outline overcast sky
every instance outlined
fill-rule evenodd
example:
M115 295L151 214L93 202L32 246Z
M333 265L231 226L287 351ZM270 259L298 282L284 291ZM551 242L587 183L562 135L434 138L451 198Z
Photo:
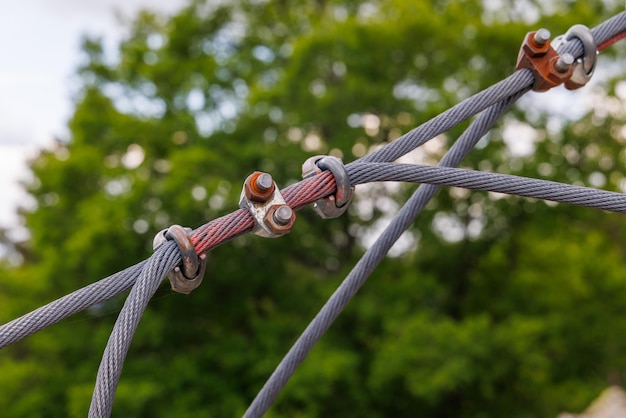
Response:
M73 74L81 58L79 48L81 36L85 34L99 35L105 38L107 44L114 44L123 34L124 28L116 17L116 11L129 17L144 7L170 14L187 2L182 0L18 0L20 1L0 1L0 227L11 227L17 223L16 206L26 201L17 182L26 175L25 160L35 153L37 149L50 143L54 137L67 138L66 124L71 112L71 93L76 90Z

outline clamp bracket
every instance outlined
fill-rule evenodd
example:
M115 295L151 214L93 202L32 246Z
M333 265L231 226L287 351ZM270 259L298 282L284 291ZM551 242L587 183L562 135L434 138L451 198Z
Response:
M594 74L597 60L598 50L592 32L587 26L580 24L576 24L569 29L565 34L555 38L552 44L554 49L558 49L563 44L573 39L577 38L581 43L583 47L583 56L577 59L573 64L573 70L570 79L565 82L565 87L570 90L574 90L585 86L590 80Z
M571 78L573 70L572 65L574 61L574 57L568 52L560 56L550 44L550 32L546 29L541 29L535 32L530 32L526 35L519 52L517 60L516 69L527 68L532 71L535 78L535 82L532 90L540 92L546 91L567 81Z
M314 207L315 211L324 219L331 219L341 216L348 208L353 196L354 187L350 185L350 179L341 159L330 156L319 155L308 158L304 163L302 167L302 175L304 179L318 174L327 170L331 172L335 178L336 188L335 194L326 197L315 202Z
M279 237L291 231L295 221L295 213L289 205L287 205L275 182L273 180L270 174L261 172L255 172L246 178L240 197L239 207L248 210L255 219L255 226L251 232L255 234L267 238L274 238Z
M153 250L157 249L167 241L171 240L175 241L178 246L181 253L182 263L174 268L167 276L173 290L179 293L188 294L201 284L206 268L206 254L197 255L190 236L191 228L184 228L179 225L173 225L156 234L153 241Z

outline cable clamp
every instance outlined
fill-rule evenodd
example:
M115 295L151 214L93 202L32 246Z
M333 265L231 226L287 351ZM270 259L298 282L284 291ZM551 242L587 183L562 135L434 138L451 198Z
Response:
M255 220L255 226L252 231L253 234L269 238L275 238L290 232L294 224L296 216L292 208L286 203L275 182L270 174L256 171L246 178L240 197L239 204L240 208L248 210L252 215Z
M572 90L585 86L589 82L595 71L598 53L598 49L590 29L584 25L576 24L569 29L565 34L555 38L552 44L554 49L558 49L562 45L575 38L576 38L583 44L583 56L578 58L573 64L573 70L570 79L565 82L565 88Z
M350 180L346 169L341 159L330 156L319 155L311 157L305 161L302 167L302 174L303 178L308 178L327 170L333 174L336 185L336 190L335 194L326 197L315 202L314 207L315 211L324 219L332 219L340 216L346 211L349 206L353 196L354 187L350 185Z
M526 35L519 52L517 60L516 69L526 68L532 71L535 78L535 82L532 90L540 92L546 91L565 82L572 77L574 58L571 54L565 53L560 56L550 44L550 32L546 29L541 29L535 32L530 32Z
M188 294L201 284L206 268L206 254L197 255L191 237L191 228L184 228L179 225L173 225L156 234L153 241L153 250L157 249L167 241L174 240L178 246L181 253L182 261L180 265L175 267L168 275L172 290L179 293Z

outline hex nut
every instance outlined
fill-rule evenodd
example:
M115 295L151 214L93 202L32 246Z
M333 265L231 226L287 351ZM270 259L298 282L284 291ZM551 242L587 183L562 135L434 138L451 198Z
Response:
M526 53L529 56L534 58L544 56L551 48L549 40L548 40L542 44L536 42L535 37L536 32L531 32L526 35L522 48Z
M244 183L244 194L248 200L261 203L265 202L270 199L275 190L275 182L271 181L271 186L265 190L261 187L259 187L259 183L264 183L256 181L262 176L270 176L270 180L271 179L271 175L262 172L255 171L251 175L247 177Z
M291 216L289 220L286 224L282 225L277 222L274 217L275 212L284 205L273 205L268 209L266 214L264 218L265 225L270 229L272 233L278 235L282 235L287 233L291 231L295 222L296 216L293 210Z

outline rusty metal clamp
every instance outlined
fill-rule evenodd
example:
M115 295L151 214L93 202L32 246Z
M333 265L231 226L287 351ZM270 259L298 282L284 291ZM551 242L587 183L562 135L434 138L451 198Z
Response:
M315 175L327 170L331 172L335 178L336 188L335 194L326 197L315 202L314 207L315 211L324 219L331 219L341 216L347 209L352 199L354 188L350 184L350 180L346 169L341 159L335 157L319 155L311 157L305 161L302 167L302 175L304 179Z
M553 45L558 42L563 43L576 38L583 44L583 56L577 59L573 64L573 70L570 79L565 82L565 88L572 90L585 86L589 82L595 71L598 51L595 41L590 29L584 25L576 24L569 29L565 34L555 39ZM554 46L555 50L558 47Z
M181 255L182 261L180 265L175 267L168 275L172 289L179 293L188 294L201 284L206 268L206 254L197 255L190 236L191 228L183 228L181 225L173 225L157 233L153 241L153 250L157 249L167 241L171 240L175 241L179 248Z
M540 29L539 31L528 33L525 38L520 49L517 60L516 69L526 68L532 71L535 78L535 82L532 90L540 92L546 91L565 82L571 78L573 70L574 57L568 53L560 55L550 46L550 32L546 29Z
M276 184L269 173L255 172L246 178L240 197L239 204L240 208L248 210L255 219L255 225L251 233L268 238L275 238L290 232L294 224L296 215L292 208L286 203Z

